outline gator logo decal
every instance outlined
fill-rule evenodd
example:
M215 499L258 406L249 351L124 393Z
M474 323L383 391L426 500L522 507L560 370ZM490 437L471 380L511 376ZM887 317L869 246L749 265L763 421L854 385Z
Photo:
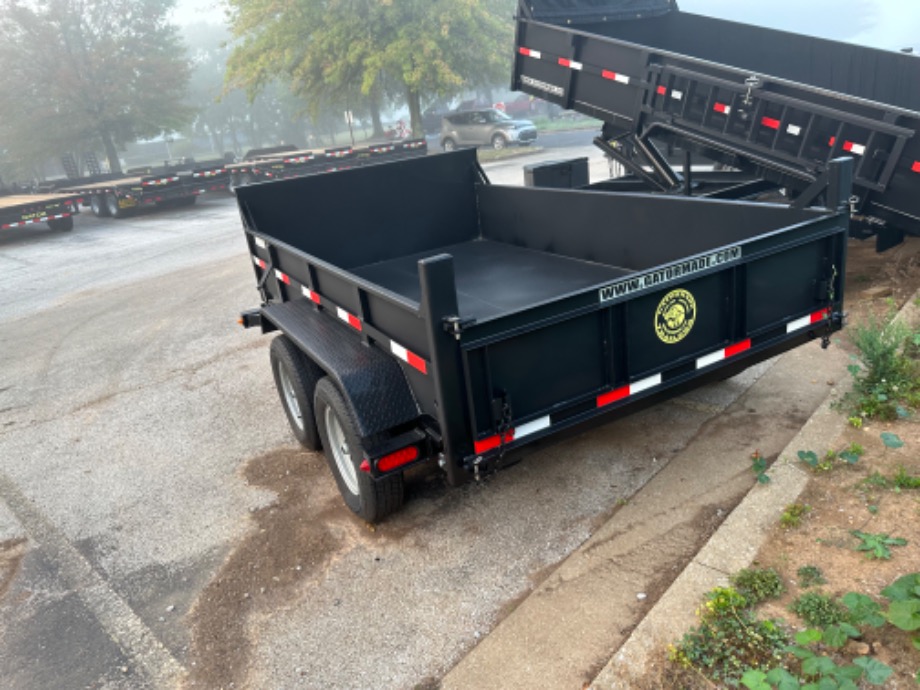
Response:
M665 295L656 309L654 323L656 333L660 340L667 344L674 344L685 338L691 330L695 322L697 313L695 300L691 293L683 289L675 289Z

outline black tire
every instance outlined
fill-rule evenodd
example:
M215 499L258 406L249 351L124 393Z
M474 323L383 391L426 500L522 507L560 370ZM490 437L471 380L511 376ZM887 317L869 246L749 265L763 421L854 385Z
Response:
M50 229L54 231L67 232L72 230L74 226L74 221L73 216L65 216L67 217L56 219L49 219L47 222Z
M282 334L273 340L270 347L270 360L276 387L293 434L304 448L315 451L321 450L321 440L317 429L313 407L314 392L317 382L325 374L318 366L307 358L291 340Z
M447 138L442 141L442 149L445 151L452 151L456 150L457 146L455 141L451 138Z
M124 218L128 213L128 211L120 206L118 198L116 194L112 192L105 194L105 204L109 216L116 218Z
M344 501L353 512L368 522L375 523L399 509L404 499L404 486L402 473L391 474L376 481L369 474L360 469L364 454L349 407L340 391L329 378L323 378L317 383L314 404L317 425L323 444L326 457Z
M92 194L90 201L90 206L93 213L96 217L109 217L110 215L104 196L99 194Z
M503 135L498 133L492 136L491 142L492 148L496 150L501 150L507 147L508 143L508 139Z

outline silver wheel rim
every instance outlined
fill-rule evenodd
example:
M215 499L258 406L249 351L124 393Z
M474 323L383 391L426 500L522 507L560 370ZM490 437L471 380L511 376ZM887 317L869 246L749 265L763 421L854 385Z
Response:
M279 370L279 378L285 403L297 427L302 431L304 427L303 415L294 391L292 382L288 374L285 366L279 362L278 372Z
M331 407L325 407L324 418L330 448L340 475L349 491L355 495L359 494L357 474L350 452L343 428Z
M505 141L503 137L499 136L494 139L493 143L493 147L497 150L502 150L505 146Z

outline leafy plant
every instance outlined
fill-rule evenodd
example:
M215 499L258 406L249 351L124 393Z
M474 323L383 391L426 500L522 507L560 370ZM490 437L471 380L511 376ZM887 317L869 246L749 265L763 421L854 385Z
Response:
M765 484L771 482L769 475L766 474L767 466L766 460L757 449L751 454L752 468L758 483Z
M835 452L829 450L820 460L818 456L814 451L803 451L799 450L797 454L798 458L806 464L813 470L827 471L833 468L834 461L837 457Z
M806 504L793 503L786 506L780 518L780 525L785 529L791 529L799 527L804 517L811 511L811 507Z
M810 565L804 565L797 570L797 575L799 578L799 583L802 588L807 588L828 583L822 571L818 566Z
M920 628L920 573L911 573L900 578L886 588L882 590L882 595L891 601L886 617L891 624L907 632L917 632ZM915 648L920 650L920 634L913 636L912 642Z
M750 610L746 599L732 587L712 589L700 611L701 623L685 634L679 644L671 647L669 657L672 661L695 671L712 680L736 687L745 671L751 669L768 669L781 663L789 640L785 632L778 622L770 620L758 620Z
M838 457L843 460L848 464L854 464L858 462L860 458L865 452L864 447L859 444L854 442L849 447L838 454Z
M858 530L854 530L850 533L859 539L860 543L856 548L857 551L862 551L867 553L867 557L871 559L880 559L887 560L891 558L891 552L889 547L907 545L907 540L899 537L891 537L887 534L879 534L865 533Z
M824 593L816 592L807 592L798 596L790 605L790 610L795 613L811 627L822 628L832 625L849 622L849 612L844 606Z
M853 390L842 399L840 405L850 417L879 418L885 420L893 420L899 418L898 407L916 407L920 401L920 380L917 375L918 365L914 358L905 353L917 334L908 326L900 321L890 320L886 322L872 319L865 324L859 325L851 329L851 338L859 352L856 363L847 367L854 380Z
M747 568L741 570L730 578L731 583L740 595L744 597L749 606L755 606L765 600L779 597L785 591L785 587L777 571L772 568Z
M916 489L920 488L920 476L910 475L902 464L898 469L892 480L893 485L898 489L905 490Z

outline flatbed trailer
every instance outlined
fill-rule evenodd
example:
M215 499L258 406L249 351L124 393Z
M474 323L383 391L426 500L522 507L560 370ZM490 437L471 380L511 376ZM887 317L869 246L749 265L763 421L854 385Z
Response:
M816 338L825 343L842 324L852 160L832 161L824 175L826 208L579 190L490 185L472 150L463 150L239 188L236 194L262 305L240 315L243 326L282 332L270 345L272 373L293 433L307 449L323 448L346 504L364 520L379 521L403 502L403 471L423 462L436 463L455 486L509 462L538 440L573 433L744 368Z
M258 151L242 162L228 165L231 189L254 182L275 180L333 171L340 169L378 163L384 160L394 160L427 154L427 141L423 138L369 145L362 147L339 147L327 149L302 149L280 150L283 146Z
M144 168L136 173L123 176L106 175L66 181L60 191L81 196L97 217L109 217L122 218L139 208L155 206L166 207L191 206L196 202L198 196L207 192L227 190L229 182L229 174L224 161L215 161L210 163L184 166L163 166L152 168Z
M33 225L46 222L50 229L57 231L70 231L73 227L73 216L79 212L80 199L78 195L68 194L18 194L12 195L0 196L0 230L5 230Z
M876 235L880 250L901 242L905 233L920 233L920 57L680 12L674 0L571 0L521 0L518 9L512 87L605 121L599 145L654 190L679 192L683 181L656 149L653 141L673 143L762 178L794 198L811 187L833 159L845 154L855 158L854 193L850 201L854 235Z

